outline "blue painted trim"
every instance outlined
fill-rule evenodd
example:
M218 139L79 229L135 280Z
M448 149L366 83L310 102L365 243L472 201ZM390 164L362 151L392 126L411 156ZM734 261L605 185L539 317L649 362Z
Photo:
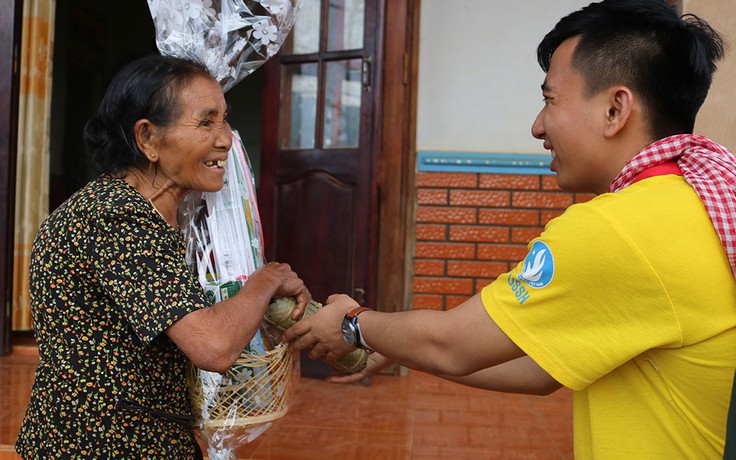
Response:
M418 172L461 172L532 175L555 175L549 169L550 155L514 154L484 153L418 151Z

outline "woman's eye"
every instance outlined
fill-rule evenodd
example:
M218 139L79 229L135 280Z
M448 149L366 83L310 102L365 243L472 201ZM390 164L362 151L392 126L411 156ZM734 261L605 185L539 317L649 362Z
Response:
M204 127L208 127L212 125L212 121L208 119L209 120L202 120L199 125L200 126Z

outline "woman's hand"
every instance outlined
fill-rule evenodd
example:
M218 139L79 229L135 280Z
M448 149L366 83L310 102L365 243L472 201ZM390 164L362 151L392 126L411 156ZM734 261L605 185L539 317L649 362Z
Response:
M332 383L339 383L343 384L350 383L356 383L367 377L375 374L393 363L389 359L378 353L373 353L368 356L366 367L359 372L348 375L334 375L328 378L328 381Z
M249 277L249 282L252 282L254 278L271 284L275 289L272 297L295 297L297 303L297 307L291 318L296 320L301 316L307 304L311 298L311 294L303 282L288 264L275 262L271 262L256 271Z

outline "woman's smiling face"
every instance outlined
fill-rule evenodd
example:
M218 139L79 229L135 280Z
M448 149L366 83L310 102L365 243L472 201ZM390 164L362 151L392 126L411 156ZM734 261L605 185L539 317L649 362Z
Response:
M176 112L177 116L169 126L156 128L159 132L155 146L157 174L156 182L163 180L169 182L183 194L193 191L203 191L210 192L220 190L224 182L224 167L232 141L232 133L227 120L227 105L220 85L212 78L200 76L180 88L177 95L178 100Z

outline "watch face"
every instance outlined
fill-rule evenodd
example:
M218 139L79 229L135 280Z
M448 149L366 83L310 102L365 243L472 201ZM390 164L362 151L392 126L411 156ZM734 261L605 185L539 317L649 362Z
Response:
M346 318L344 318L342 324L342 332L344 340L349 344L355 346L356 340L355 335L355 331L350 321Z

